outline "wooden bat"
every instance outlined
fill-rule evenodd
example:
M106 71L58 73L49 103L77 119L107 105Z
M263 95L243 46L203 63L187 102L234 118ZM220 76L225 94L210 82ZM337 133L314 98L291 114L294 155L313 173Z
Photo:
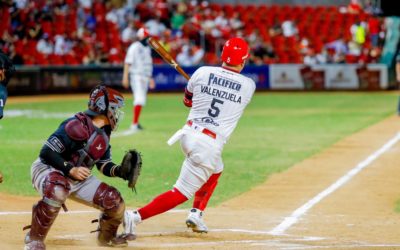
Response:
M189 76L173 58L163 47L156 38L152 37L151 36L148 40L148 44L164 59L164 61L171 65L173 67L184 77L188 80L191 78Z

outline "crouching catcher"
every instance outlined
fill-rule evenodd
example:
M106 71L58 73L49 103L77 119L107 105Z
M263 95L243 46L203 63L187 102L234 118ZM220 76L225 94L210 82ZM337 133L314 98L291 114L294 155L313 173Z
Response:
M111 132L116 130L122 114L120 109L124 104L123 96L116 90L103 86L97 86L91 92L87 110L76 114L72 117L62 122L58 128L48 139L42 148L38 159L32 164L31 171L32 183L36 190L42 195L42 199L33 206L31 225L26 227L30 229L25 238L25 249L45 249L44 241L61 208L66 209L64 203L69 198L101 210L97 232L97 241L100 246L127 246L127 240L135 239L130 235L117 235L118 226L122 223L125 207L124 201L117 189L102 182L90 173L95 164L104 175L111 177L120 177L126 180L126 174L122 173L120 165L113 163L111 157L111 147L109 143Z

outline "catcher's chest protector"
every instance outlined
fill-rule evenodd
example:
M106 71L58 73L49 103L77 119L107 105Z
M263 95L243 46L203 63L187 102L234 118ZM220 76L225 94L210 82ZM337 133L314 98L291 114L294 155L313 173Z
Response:
M72 138L76 138L80 137L81 141L85 141L84 147L78 150L72 154L71 163L75 166L85 166L91 169L94 165L105 153L109 145L109 137L103 130L98 128L93 125L91 119L87 116L81 113L76 115L77 119L70 122L74 124L66 124L66 131L68 135Z

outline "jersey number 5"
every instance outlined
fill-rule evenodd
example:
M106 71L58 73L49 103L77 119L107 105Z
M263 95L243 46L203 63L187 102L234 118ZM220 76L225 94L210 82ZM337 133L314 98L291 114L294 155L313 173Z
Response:
M214 98L211 103L211 107L208 111L208 115L215 118L216 117L219 115L220 111L219 107L215 106L218 104L221 104L221 106L224 102L218 99Z

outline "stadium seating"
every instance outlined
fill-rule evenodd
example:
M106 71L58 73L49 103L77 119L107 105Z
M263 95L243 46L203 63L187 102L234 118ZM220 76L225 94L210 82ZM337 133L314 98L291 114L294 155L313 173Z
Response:
M370 16L365 13L356 14L340 13L337 7L331 6L300 6L278 5L263 5L259 6L251 4L221 4L213 3L208 7L216 12L223 10L228 19L236 13L240 13L240 19L244 24L243 34L246 36L257 30L260 37L266 42L270 42L277 56L275 63L302 63L302 56L299 50L301 39L305 37L310 41L310 47L316 52L320 52L325 44L340 38L347 40L351 39L350 28L356 21L366 21ZM96 21L94 31L96 44L101 47L102 52L108 54L117 50L122 54L127 47L121 40L120 30L117 24L109 22L105 18L108 11L104 1L95 1L92 10L85 9L85 13L94 15ZM52 40L56 34L63 34L67 37L73 37L78 30L77 20L78 6L74 0L67 0L68 10L65 14L55 14L52 21L46 20L40 21L42 33L47 33ZM16 53L22 55L26 64L54 64L58 65L67 64L75 65L81 63L83 58L86 54L73 53L62 56L51 55L47 56L39 55L35 50L35 40L28 40L29 48L24 49L22 41L14 42ZM276 24L280 24L286 20L293 20L298 30L298 36L285 37L281 34L271 36L269 29ZM7 30L12 35L13 30L10 24L10 15L6 8L1 8L2 21L0 25L0 36ZM205 63L213 63L217 61L214 55L216 50L211 48L205 55ZM121 63L124 55L108 55L111 63ZM223 39L232 35L234 31L222 30ZM348 61L356 62L357 58L347 56ZM209 37L209 44L215 44L215 38ZM368 39L364 46L371 46ZM80 52L89 53L85 50ZM271 62L266 59L266 63Z

